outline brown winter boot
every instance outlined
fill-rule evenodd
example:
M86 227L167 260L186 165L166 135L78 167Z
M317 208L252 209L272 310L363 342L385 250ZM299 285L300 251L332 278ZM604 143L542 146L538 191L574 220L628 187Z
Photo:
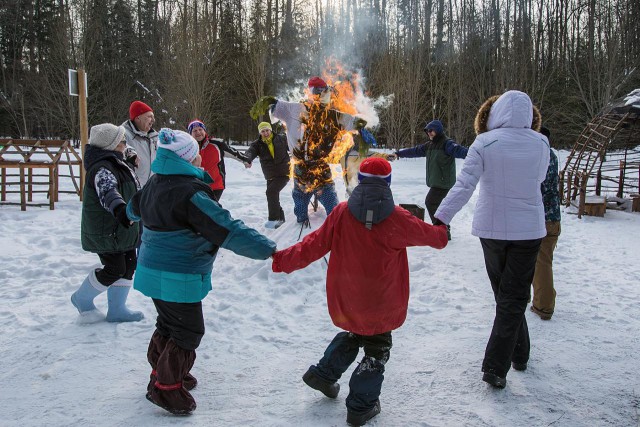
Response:
M150 363L152 370L150 374L150 380L147 388L147 392L150 392L154 385L157 379L156 366L157 368L157 362L169 339L169 338L161 335L156 328L153 334L149 344L147 355L148 361ZM196 378L188 372L183 379L183 386L189 391L194 389L198 382Z
M150 391L146 396L148 400L166 410L176 415L187 415L196 409L196 403L192 395L183 387L183 379L192 367L195 360L195 351L181 348L171 339L169 339L164 350L160 355L157 362L156 373L157 379Z
M147 359L151 366L152 370L150 376L150 380L147 388L147 392L150 392L157 379L156 374L156 369L158 360L166 345L169 339L168 337L165 337L160 334L156 328L153 334L150 341L147 354Z

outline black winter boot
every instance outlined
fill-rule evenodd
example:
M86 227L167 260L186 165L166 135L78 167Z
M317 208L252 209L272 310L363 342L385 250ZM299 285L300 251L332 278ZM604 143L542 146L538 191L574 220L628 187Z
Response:
M321 378L314 373L310 367L309 370L304 374L302 378L305 383L310 387L316 390L320 391L326 396L330 398L335 399L338 395L340 389L340 385L336 382L332 383L325 380Z
M381 412L381 408L379 400L377 400L373 408L368 411L364 413L356 413L348 410L347 415L347 424L354 426L361 426Z

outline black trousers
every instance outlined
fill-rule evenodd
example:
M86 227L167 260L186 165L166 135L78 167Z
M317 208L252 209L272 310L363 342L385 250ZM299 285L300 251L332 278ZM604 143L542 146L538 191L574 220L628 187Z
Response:
M364 413L371 409L379 398L384 377L385 365L389 359L392 346L392 337L390 332L369 336L365 336L347 332L340 332L334 338L325 351L324 355L317 365L310 367L311 371L328 382L336 382L355 360L359 352L360 347L364 348L364 356L358 366L353 372L349 383L350 391L346 399L346 405L349 410L358 413Z
M530 340L525 315L526 308L530 297L530 290L535 268L538 250L542 239L515 241L498 240L481 238L486 268L490 280L496 303L496 311L492 331L486 349L482 367L482 372L490 372L505 378L512 362L523 363L528 362L530 350Z
M434 188L430 188L425 199L425 205L429 215L432 223L433 223L435 218L434 216L439 206L448 193L450 189Z
M283 177L275 177L267 180L267 186L266 193L268 208L268 220L271 221L280 220L284 221L284 213L280 204L280 191L289 183L289 177L285 176Z
M135 271L137 263L136 249L133 249L125 252L109 253L102 253L98 254L100 260L103 265L103 268L96 271L96 277L103 286L109 286L119 279L123 278L129 280L131 280Z
M156 328L160 335L164 337L173 339L178 346L186 350L194 350L198 348L205 331L205 327L201 302L193 303L185 303L169 302L158 299L152 299L157 311L158 315L156 323Z

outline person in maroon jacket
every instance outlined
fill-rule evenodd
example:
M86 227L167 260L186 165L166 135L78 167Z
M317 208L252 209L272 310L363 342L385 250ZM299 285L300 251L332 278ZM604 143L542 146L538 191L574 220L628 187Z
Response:
M438 249L444 248L448 242L446 226L433 226L411 215L407 210L395 205L390 187L391 167L388 161L382 158L368 158L359 166L359 183L348 200L337 205L319 229L311 233L296 245L274 253L272 271L289 273L302 268L331 252L326 281L326 289L329 313L334 324L345 331L338 333L328 347L319 363L310 367L303 377L305 384L331 398L337 398L340 387L337 382L356 358L360 347L364 347L364 357L352 374L349 384L350 391L346 399L348 424L361 425L381 412L379 399L385 366L389 358L392 345L391 331L402 325L406 318L409 295L409 272L406 248L413 246L428 246Z

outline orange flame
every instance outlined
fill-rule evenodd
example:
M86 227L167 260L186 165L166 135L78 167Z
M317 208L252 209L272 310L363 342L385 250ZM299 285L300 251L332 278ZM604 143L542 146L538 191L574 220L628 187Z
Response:
M306 88L308 118L304 118L305 128L305 134L299 148L295 149L292 161L292 174L298 177L298 182L304 191L311 192L330 183L346 171L339 172L334 168L330 168L329 164L338 164L353 146L354 142L351 131L342 130L339 124L341 113L355 115L357 111L355 104L355 94L358 89L359 79L356 73L348 72L335 58L329 58L321 75L331 88L331 95L330 102L326 107L320 104L318 96L312 95L310 91Z

